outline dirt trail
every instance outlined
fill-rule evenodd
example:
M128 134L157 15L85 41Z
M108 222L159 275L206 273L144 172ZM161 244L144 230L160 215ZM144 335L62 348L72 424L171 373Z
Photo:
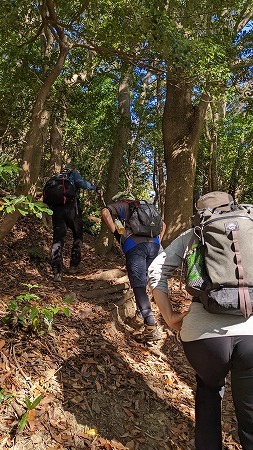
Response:
M122 255L117 252L106 258L96 256L94 250L94 239L86 233L83 248L83 257L79 274L72 276L65 275L61 283L53 283L47 258L50 253L51 232L34 219L22 219L5 242L1 245L2 279L0 290L1 316L6 315L6 307L13 298L30 289L27 285L40 285L30 290L38 295L39 299L32 300L35 306L62 305L62 299L71 298L69 317L59 313L54 316L52 331L42 336L16 328L11 329L3 324L0 345L0 448L18 450L116 449L143 450L194 450L194 394L195 382L194 375L185 358L180 343L164 324L155 304L153 305L158 323L164 332L162 341L158 345L149 346L137 343L134 338L134 333L123 322L124 316L132 311L133 306L132 293L129 287ZM236 426L228 381L223 407L224 449L240 449L236 441ZM27 399L32 401L40 394L44 395L37 407L27 411ZM28 420L23 432L18 429L21 418L28 411ZM173 279L173 288L177 289L177 281Z

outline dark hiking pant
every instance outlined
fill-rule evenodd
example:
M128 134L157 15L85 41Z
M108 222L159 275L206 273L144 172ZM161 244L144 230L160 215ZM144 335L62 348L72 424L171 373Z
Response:
M183 342L183 347L188 361L196 372L197 388L195 402L196 425L195 430L195 440L196 450L222 450L221 410L221 402L223 395L225 379L229 371L231 372L231 386L233 399L238 425L238 433L243 450L253 450L253 336L241 336L227 337L223 337L206 339L188 342Z
M137 313L138 314L143 317L145 324L150 325L154 325L155 321L153 313L149 299L146 291L147 281L147 271L149 266L158 254L159 248L160 247L157 243L151 242L143 242L138 244L126 253L126 266L131 287L133 288L136 303Z
M72 231L73 237L73 242L70 259L70 267L76 267L79 265L81 258L81 252L83 237L83 222L80 207L74 203L70 203L66 205L54 207L52 219L53 227L53 243L51 257L51 265L53 272L62 272L63 265L62 254L65 240L68 228Z

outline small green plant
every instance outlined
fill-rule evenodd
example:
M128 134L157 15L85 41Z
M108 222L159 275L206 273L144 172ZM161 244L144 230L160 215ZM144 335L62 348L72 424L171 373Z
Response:
M0 391L0 404L3 403L9 404L9 401L14 398L14 394L10 393L4 393L6 392L6 388L2 388Z
M2 160L0 162L0 177L4 182L8 183L10 178L18 174L20 170L16 163Z
M34 401L31 402L29 398L27 397L25 398L25 402L27 409L27 410L22 416L20 422L18 426L19 431L23 431L23 430L27 424L27 422L29 418L29 411L30 411L36 408L39 404L43 397L43 394L40 394L40 395L36 397Z
M33 214L37 217L41 219L44 212L45 214L51 215L53 214L52 210L47 207L43 202L39 201L40 202L35 201L31 195L21 195L17 196L12 194L8 192L5 196L1 198L0 208L0 212L4 215L12 213L15 211L19 211L20 214L24 216L28 214ZM5 185L14 189L14 185L12 183L13 178L17 176L21 169L17 165L16 163L0 158L0 178Z
M53 211L46 206L43 202L35 202L32 197L33 196L28 195L28 196L21 195L17 197L14 195L7 195L1 199L0 211L3 211L3 215L9 214L17 210L20 214L24 216L29 214L33 214L41 220L43 212L49 215L53 215Z
M40 305L40 297L30 291L32 290L30 289L39 288L39 285L26 284L29 291L18 296L13 300L10 301L7 307L7 313L3 318L4 321L13 327L19 326L28 331L30 330L38 332L41 334L45 334L45 332L50 332L52 329L54 318L57 313L61 313L69 317L70 313L69 308L60 306L56 304L50 305L45 307ZM62 303L70 303L71 299L63 299Z

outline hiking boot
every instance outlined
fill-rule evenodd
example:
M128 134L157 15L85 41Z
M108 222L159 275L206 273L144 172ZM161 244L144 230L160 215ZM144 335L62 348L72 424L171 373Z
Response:
M153 342L158 341L162 338L162 334L161 332L156 325L152 326L148 325L145 324L145 328L143 332L135 337L138 342L143 343Z
M69 274L76 274L78 271L78 267L76 266L71 266L68 271Z
M144 326L144 322L142 318L136 314L135 315L135 316L126 318L124 323L130 327L137 330L142 328Z
M54 273L53 281L54 280L56 282L61 282L62 280L62 274L58 272L59 273Z

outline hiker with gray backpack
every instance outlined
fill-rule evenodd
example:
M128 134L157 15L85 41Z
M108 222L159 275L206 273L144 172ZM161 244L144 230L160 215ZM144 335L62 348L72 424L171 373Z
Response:
M253 450L253 317L252 313L253 295L253 205L237 205L229 193L216 191L203 195L198 201L196 207L197 211L192 220L192 228L181 234L153 261L148 270L150 286L155 300L168 326L179 332L186 357L196 373L197 388L195 398L195 450L222 450L222 438L221 405L227 375L231 371L231 388L238 425L238 434L243 450ZM172 309L168 287L168 279L173 275L175 268L182 268L186 289L192 296L192 302L188 312L179 313Z
M136 334L136 339L144 343L157 341L161 339L161 333L157 326L146 289L147 285L147 270L149 265L158 254L160 248L160 244L165 227L160 214L154 205L148 202L137 200L131 193L123 192L119 192L112 198L112 202L102 210L102 216L107 226L121 246L126 258L126 266L130 284L134 293L136 304L136 313L134 317L128 317L125 323L135 330L140 330L140 334Z
M84 189L96 191L100 196L101 192L100 188L83 179L78 171L66 168L60 173L54 174L45 184L43 190L43 202L49 206L53 212L52 218L53 232L53 242L51 254L51 264L54 281L59 282L62 280L63 268L63 257L62 253L68 228L72 231L73 237L73 242L71 252L70 261L69 274L75 274L78 270L81 259L81 251L83 239L83 224L82 213L79 198L80 189Z

